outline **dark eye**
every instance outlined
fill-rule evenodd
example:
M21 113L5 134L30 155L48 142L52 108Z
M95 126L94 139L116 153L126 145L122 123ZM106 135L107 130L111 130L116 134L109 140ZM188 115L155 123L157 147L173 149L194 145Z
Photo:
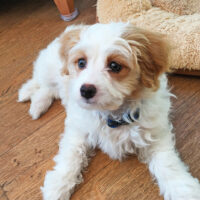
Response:
M85 59L83 58L82 58L78 60L78 67L81 69L85 68L87 63Z
M115 73L119 73L122 69L122 66L119 64L113 61L111 62L110 62L108 66L111 71Z

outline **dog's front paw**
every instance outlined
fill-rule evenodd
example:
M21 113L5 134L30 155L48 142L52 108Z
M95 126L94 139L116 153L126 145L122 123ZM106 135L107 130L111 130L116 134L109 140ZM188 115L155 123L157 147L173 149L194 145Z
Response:
M166 200L200 200L200 186L197 181L192 184L187 184L181 185L181 184L178 186L174 186L174 187L170 189L170 193L169 191L165 193L164 198Z
M172 195L169 196L164 198L166 200L200 200L200 195L198 194L194 194L196 193L184 195L184 191L183 194L179 195L176 194Z
M69 200L71 195L71 191L73 184L70 184L66 179L66 177L65 177L58 172L54 170L55 171L51 171L47 172L44 183L44 185L41 189L43 195L43 199L46 200Z

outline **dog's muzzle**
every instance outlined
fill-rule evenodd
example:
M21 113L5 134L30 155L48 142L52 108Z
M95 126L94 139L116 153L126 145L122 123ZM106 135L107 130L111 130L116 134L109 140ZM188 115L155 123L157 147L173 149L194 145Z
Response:
M95 86L91 84L83 84L80 89L81 96L87 99L90 99L94 97L96 93L97 90Z

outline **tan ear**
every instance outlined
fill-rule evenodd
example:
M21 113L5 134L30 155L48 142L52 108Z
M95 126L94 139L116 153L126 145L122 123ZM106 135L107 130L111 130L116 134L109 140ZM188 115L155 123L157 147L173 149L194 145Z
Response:
M61 45L60 52L61 59L64 61L64 65L62 69L62 74L64 75L69 74L67 64L68 66L68 54L71 48L72 48L79 42L80 38L80 35L82 28L87 26L81 25L77 26L70 27L70 30L66 31L61 35L60 40Z
M169 46L165 39L165 36L161 34L155 33L150 32L142 29L137 28L131 25L129 26L128 26L126 31L123 33L122 37L127 40L132 49L134 54L137 54L137 61L139 65L140 69L140 80L144 87L151 88L155 90L157 90L159 86L159 76L163 73L167 71L168 71L168 58Z

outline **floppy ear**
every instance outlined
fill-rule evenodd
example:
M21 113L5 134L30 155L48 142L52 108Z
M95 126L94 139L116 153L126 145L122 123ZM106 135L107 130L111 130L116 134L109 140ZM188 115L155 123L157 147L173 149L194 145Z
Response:
M137 58L137 63L139 64L140 70L140 80L143 86L149 88L153 88L151 89L157 90L159 86L159 77L160 75L168 70L168 58L169 46L167 42L165 40L164 35L147 31L142 29L137 28L131 25L129 25L124 33L122 37L127 40L132 49L133 53L135 57L135 53Z
M68 66L68 54L71 48L72 48L79 42L80 38L80 34L83 29L84 28L88 26L84 25L78 25L76 26L72 26L68 27L62 35L61 34L60 41L61 45L60 52L61 59L63 60L64 64L62 70L62 74L68 75L69 74L67 64Z

